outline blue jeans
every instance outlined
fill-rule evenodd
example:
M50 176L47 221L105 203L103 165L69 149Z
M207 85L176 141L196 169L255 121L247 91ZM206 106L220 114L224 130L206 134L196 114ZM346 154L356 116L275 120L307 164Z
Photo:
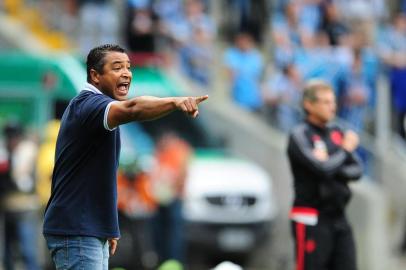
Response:
M66 270L70 269L77 270L108 270L109 246L107 239L97 238L98 237L76 236L65 236L45 235L46 242L51 253L52 258L57 270Z

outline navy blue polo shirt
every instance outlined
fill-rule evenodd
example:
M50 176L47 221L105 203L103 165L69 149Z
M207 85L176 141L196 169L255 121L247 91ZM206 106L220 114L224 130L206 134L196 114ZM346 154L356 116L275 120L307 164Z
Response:
M117 206L117 186L116 182L120 148L120 137L119 128L110 129L107 124L107 116L111 103L116 101L103 94L94 86L87 84L84 90L74 98L71 101L63 115L56 145L55 162L52 180L52 192L45 213L43 233L54 235L90 236L106 238L116 238L120 236L118 223Z

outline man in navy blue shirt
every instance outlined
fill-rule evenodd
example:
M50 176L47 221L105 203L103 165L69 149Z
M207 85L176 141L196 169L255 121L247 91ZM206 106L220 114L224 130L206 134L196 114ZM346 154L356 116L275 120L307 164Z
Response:
M208 98L208 96L194 97L175 97L161 98L145 96L126 99L132 78L129 57L119 45L103 45L90 50L87 59L87 84L81 93L72 99L63 116L57 142L51 196L46 209L43 232L57 269L108 269L108 257L114 254L120 235L117 214L117 201L116 178L120 148L120 132L118 126L131 121L139 121L156 119L176 110L180 110L193 117L198 116L198 104Z

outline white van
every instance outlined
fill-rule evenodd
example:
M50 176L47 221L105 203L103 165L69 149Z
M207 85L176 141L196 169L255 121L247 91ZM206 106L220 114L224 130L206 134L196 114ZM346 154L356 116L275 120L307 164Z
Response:
M276 216L277 209L273 194L272 179L266 171L257 165L249 161L212 153L205 155L199 152L191 163L185 188L184 215L187 230L186 234L189 244L217 253L239 253L248 254L263 240L267 238L272 222Z

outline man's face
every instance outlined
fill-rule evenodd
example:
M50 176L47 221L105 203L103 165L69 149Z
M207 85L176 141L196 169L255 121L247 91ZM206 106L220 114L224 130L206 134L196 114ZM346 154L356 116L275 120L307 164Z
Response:
M306 101L304 105L308 113L309 118L313 119L320 123L326 124L335 118L336 112L336 100L333 91L327 90L321 90L316 93L317 98L315 102Z
M114 99L121 101L126 100L129 90L130 85L132 78L132 73L130 69L130 63L128 55L126 53L116 52L108 52L104 58L105 63L103 67L103 72L101 73L94 72L93 80L97 88L107 95Z
M251 49L253 46L254 45L253 42L252 38L249 35L245 34L240 34L236 39L236 44L239 49L243 51L247 51Z

